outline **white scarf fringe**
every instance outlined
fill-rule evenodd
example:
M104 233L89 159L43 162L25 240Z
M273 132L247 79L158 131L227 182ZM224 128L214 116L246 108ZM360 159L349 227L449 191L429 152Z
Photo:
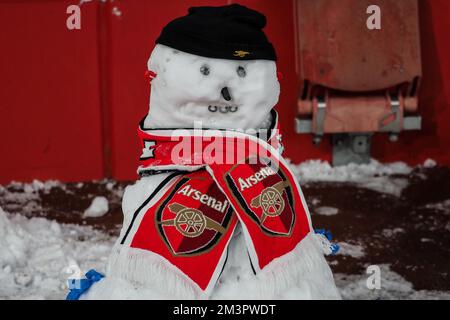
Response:
M331 244L323 235L310 233L298 244L294 250L279 258L275 259L258 274L252 279L246 280L240 283L247 291L236 291L241 293L239 296L231 297L231 299L341 299L339 292L336 288L331 270L323 254L331 254ZM218 294L217 299L224 299L227 297Z
M107 272L107 277L118 277L134 283L138 286L144 286L162 294L160 296L169 296L173 299L205 299L207 298L201 289L197 286L184 274L177 268L161 256L152 252L140 249L132 248L118 244L114 248L109 261Z
M293 251L279 258L275 259L258 274L250 279L225 284L221 284L212 290L212 295L209 296L204 292L184 274L162 257L154 253L140 249L130 248L120 245L115 246L109 262L107 276L103 281L112 281L111 277L125 280L132 283L134 287L142 287L144 292L149 289L153 292L160 293L161 297L169 297L173 299L320 299L340 299L340 295L335 285L332 273L323 255L331 253L331 247L329 242L323 235L310 233L299 243ZM234 292L233 296L227 293Z

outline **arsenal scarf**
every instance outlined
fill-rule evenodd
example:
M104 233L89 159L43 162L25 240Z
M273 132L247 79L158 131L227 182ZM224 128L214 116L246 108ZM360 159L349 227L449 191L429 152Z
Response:
M225 262L227 247L237 223L241 224L248 250L249 260L256 274L262 271L273 261L291 252L312 230L308 210L298 182L280 154L281 145L276 111L272 111L273 124L267 131L249 132L195 129L146 129L141 121L138 133L143 151L138 171L142 176L157 174L164 178L135 213L120 243L129 247L150 252L158 256L206 293L210 291L219 277Z

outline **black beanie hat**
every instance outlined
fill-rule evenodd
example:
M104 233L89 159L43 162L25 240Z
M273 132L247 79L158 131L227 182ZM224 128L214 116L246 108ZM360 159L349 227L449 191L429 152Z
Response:
M190 7L187 15L176 19L167 24L163 29L156 43L165 45L178 50L197 55L213 58L240 60L252 60L257 59L276 60L276 54L273 47L262 30L266 24L266 17L262 14L256 11L237 4L217 7Z

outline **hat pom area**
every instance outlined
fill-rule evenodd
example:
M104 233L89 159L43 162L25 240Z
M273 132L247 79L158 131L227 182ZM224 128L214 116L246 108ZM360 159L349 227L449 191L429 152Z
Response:
M266 25L266 17L262 14L257 11L241 5L237 4L231 4L231 5L219 7L206 6L196 7L191 7L187 10L189 15L195 14L202 15L219 15L223 17L229 17L234 20L246 24L250 24L257 28L263 29Z
M260 59L276 61L277 57L273 46L267 38L263 30L267 22L266 18L262 13L238 4L214 7L210 6L193 7L189 8L187 15L175 19L167 24L163 29L161 34L156 41L157 44L162 44L178 50L197 55L212 58L235 60L253 60Z

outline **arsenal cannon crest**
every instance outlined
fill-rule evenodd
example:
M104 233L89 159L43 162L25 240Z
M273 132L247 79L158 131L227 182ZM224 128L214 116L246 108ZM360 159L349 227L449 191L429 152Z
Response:
M233 195L236 200L251 219L257 223L266 234L273 236L286 236L290 235L295 221L294 206L294 198L292 194L292 187L281 167L274 169L265 163L245 163L231 168L225 175L225 180Z
M205 172L203 173L196 173L182 179L176 184L171 192L163 197L155 216L157 228L160 235L169 248L172 253L176 255L189 255L196 254L207 251L213 247L227 231L233 214L231 207L227 199L213 181L209 179L202 179L203 175L209 175Z
M212 230L214 230L223 234L226 231L224 227L218 223L207 216L204 215L203 212L197 209L191 208L186 207L178 203L171 203L168 207L172 212L177 213L175 219L162 221L161 224L164 225L172 225L183 235L187 237L197 237L201 235L206 228Z
M285 188L289 185L286 181L282 181L275 184L264 189L261 194L253 198L251 202L251 207L256 208L261 207L263 212L261 219L260 219L262 224L267 217L276 217L280 215L283 211L285 207L285 201L283 198L283 192Z

